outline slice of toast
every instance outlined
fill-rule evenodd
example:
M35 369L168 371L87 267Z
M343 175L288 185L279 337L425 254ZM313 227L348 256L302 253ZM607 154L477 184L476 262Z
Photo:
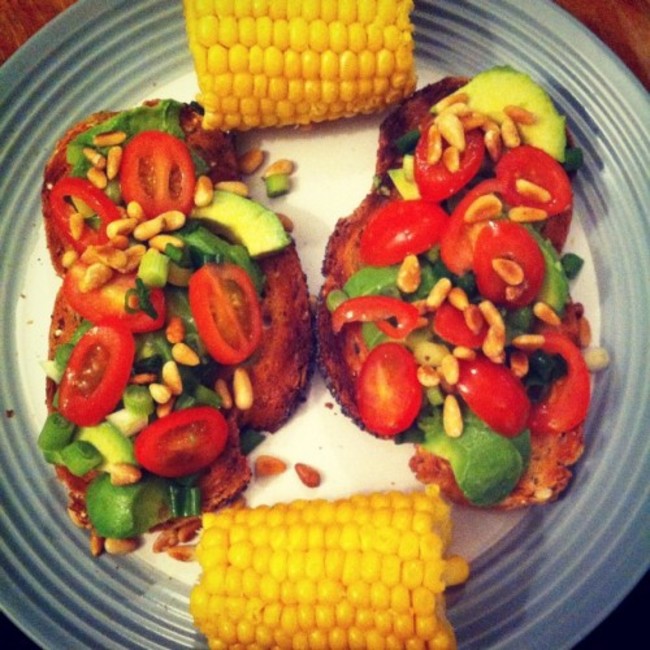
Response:
M387 174L388 170L401 165L401 155L395 144L397 138L416 128L433 105L443 98L452 94L467 82L465 78L447 77L416 92L387 116L380 126L373 188L353 214L338 221L328 243L322 269L324 278L316 309L317 362L328 386L344 413L363 428L356 400L357 377L368 352L361 336L359 324L349 324L338 334L334 334L330 313L326 305L326 298L332 289L340 289L348 278L362 266L359 254L360 237L368 221L379 206L398 195ZM534 436L532 442L532 458L527 470L512 493L496 507L503 509L515 508L552 501L565 489L571 477L569 467L579 459L583 450L583 430L582 426L560 436ZM416 445L415 453L409 464L421 483L438 483L451 500L462 503L466 501L455 480L449 463ZM564 244L570 227L572 214L569 210L548 220L543 233L559 251ZM562 328L577 340L582 309L580 305L569 305Z
M244 412L234 407L225 412L230 426L229 440L224 452L208 470L201 481L204 510L212 510L236 498L248 484L252 474L246 458L240 450L239 433L243 426L274 433L284 424L302 401L313 367L313 337L310 305L306 279L293 241L289 246L280 252L257 260L266 280L261 302L264 327L262 343L246 364L254 392L253 406ZM204 131L201 125L201 116L188 104L181 109L181 123L187 142L208 164L208 174L213 182L240 179L234 138L229 134L219 131ZM69 142L80 133L112 116L110 112L99 112L72 127L58 141L45 167L42 191L42 203L47 243L54 269L62 277L66 271L61 261L66 248L53 225L53 214L48 200L52 186L71 171L65 156ZM52 359L55 348L69 340L80 321L60 290L55 300L49 334L49 352ZM83 517L83 487L88 481L74 477L62 468L57 468L57 475L68 486L71 506ZM51 411L56 385L48 379L46 393L47 406ZM223 366L219 374L230 382L233 368Z

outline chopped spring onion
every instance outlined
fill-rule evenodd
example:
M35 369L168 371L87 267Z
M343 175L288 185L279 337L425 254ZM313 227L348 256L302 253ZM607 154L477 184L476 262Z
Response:
M76 430L76 425L57 412L48 415L46 419L37 441L38 447L44 452L48 452L59 451L69 444Z
M152 414L154 410L154 402L150 392L146 386L132 384L127 386L123 395L123 401L125 409L136 415L141 415L148 416Z
M142 413L135 413L125 408L116 411L106 416L106 420L121 432L125 437L131 437L138 433L148 425L148 416Z
M103 461L103 456L91 443L81 440L75 440L62 449L60 453L60 457L61 461L71 473L77 476L81 476L100 465Z
M169 258L155 248L148 248L140 262L138 272L138 276L147 287L158 288L164 287L167 282L169 270Z

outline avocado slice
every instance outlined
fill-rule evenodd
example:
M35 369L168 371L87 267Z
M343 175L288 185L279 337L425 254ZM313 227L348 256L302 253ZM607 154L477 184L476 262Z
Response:
M526 74L508 66L496 66L478 74L467 84L459 89L456 94L464 93L468 95L468 104L471 109L485 114L500 124L505 116L503 109L508 106L519 106L531 112L537 118L533 125L520 125L520 132L524 143L540 148L560 162L564 162L566 146L566 118L559 114L547 92ZM433 110L438 110L436 105Z
M98 535L109 538L128 538L142 534L155 525L166 521L171 515L171 511L168 482L161 478L148 475L136 483L124 486L113 486L109 474L103 473L91 481L86 494L86 505L89 518Z
M569 298L569 282L561 262L559 255L549 240L545 239L538 231L531 227L527 228L537 242L539 246L543 256L545 264L545 271L544 280L537 299L547 304L558 314L562 315Z
M521 477L529 461L530 455L530 434L528 429L515 438L507 438L497 433L470 411L464 413L464 426L462 435L457 438L451 438L445 434L440 410L436 410L435 415L421 421L420 426L425 433L424 449L448 461L452 468L456 482L469 502L477 506L489 507L498 503L508 496Z
M190 216L199 220L217 234L222 235L233 242L245 246L252 258L280 251L291 243L291 238L284 228L277 214L256 201L231 192L216 189L212 202L207 206L194 208Z
M91 444L97 449L103 458L103 462L97 468L104 471L110 464L121 463L136 464L132 440L126 437L114 426L108 422L102 422L101 424L94 426L80 428L74 438L78 441L83 441Z

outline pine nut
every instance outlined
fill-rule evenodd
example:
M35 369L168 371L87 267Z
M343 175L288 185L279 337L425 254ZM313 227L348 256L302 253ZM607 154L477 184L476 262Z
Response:
M186 217L184 213L178 210L172 210L160 214L158 218L162 219L162 230L168 232L177 230L183 227L186 222Z
M234 403L237 408L241 410L249 410L253 404L253 389L249 374L246 369L240 366L241 367L236 368L233 375L233 389Z
M286 471L288 465L282 460L274 456L262 454L255 459L254 468L255 477L262 478L279 475Z
M442 138L439 130L436 124L434 123L428 128L427 137L427 143L426 160L429 165L434 165L438 163L442 156Z
M480 113L472 112L460 116L462 126L465 132L471 131L475 129L482 128L485 124L487 119L486 116Z
M86 174L87 179L91 182L92 185L99 189L104 189L107 187L108 181L106 174L103 170L95 167L90 167Z
M197 353L193 349L183 342L178 342L172 346L172 350L171 350L173 359L179 364L187 366L196 366L200 364L200 359Z
M185 334L185 327L182 319L178 316L172 316L169 320L165 332L167 341L172 345L183 341Z
M136 385L147 385L152 383L156 381L157 377L156 373L139 373L134 375L130 378L129 383Z
M505 329L497 326L490 326L482 345L482 350L486 357L496 363L502 363L505 359L504 351L505 343Z
M119 146L112 146L108 151L107 155L106 174L108 179L111 180L117 177L121 164L123 149Z
M62 266L66 269L68 269L77 261L79 256L77 252L73 250L66 250L61 259Z
M93 557L97 557L101 555L104 550L104 539L92 530L91 529L90 540L90 552Z
M250 193L248 186L244 183L240 181L223 181L216 183L215 190L225 191L244 197L248 197Z
M536 121L536 116L531 112L521 106L509 105L504 108L504 113L517 124L528 125L533 125Z
M163 384L158 383L154 382L154 383L149 384L149 391L152 397L157 404L165 404L171 400L172 393L169 387Z
M260 148L253 148L243 153L239 158L238 163L239 171L244 175L250 175L256 172L260 168L264 161L265 154Z
M181 394L183 390L183 383L177 363L173 360L169 360L162 366L162 378L164 385L168 387L171 392L171 394L177 396Z
M291 175L294 171L294 164L291 160L285 159L279 159L267 167L262 175L262 178L265 179L273 175L280 174L287 175Z
M534 351L539 349L544 346L545 341L544 336L539 334L523 334L515 337L512 341L513 346L519 350L528 351Z
M161 233L163 230L165 224L161 214L160 216L139 223L134 229L132 234L134 238L140 241L146 241Z
M454 147L460 152L464 152L466 145L465 133L460 119L452 113L448 112L443 112L436 117L435 121L442 137L448 144Z
M420 285L421 279L421 271L419 262L417 256L413 254L409 254L404 259L398 271L396 283L398 288L405 293L412 293L416 291Z
M128 217L123 219L118 219L109 223L106 228L106 233L109 239L111 240L120 235L130 235L133 231L138 223L138 221L134 218Z
M446 383L452 386L458 383L460 369L458 359L452 354L447 354L442 360L440 367L441 374Z
M500 132L497 130L489 129L485 131L484 142L485 145L491 160L496 163L501 157L503 148L503 144Z
M500 216L503 210L503 205L500 199L494 194L490 193L481 196L474 200L468 207L463 218L464 222L469 223L475 223L497 218Z
M439 366L442 362L443 358L449 353L447 347L439 343L427 340L421 340L413 346L412 352L417 363L422 366Z
M436 309L441 306L449 294L452 288L452 284L450 278L443 277L438 280L431 290L426 300L426 305L432 309Z
M478 306L482 314L489 326L493 327L497 327L505 330L505 325L500 312L492 302L488 300L483 300Z
M519 132L515 123L512 119L506 115L501 124L501 135L504 145L509 149L517 147L521 144L521 140Z
M578 334L581 347L588 347L591 343L592 339L592 335L590 323L588 319L583 316L578 321L579 334Z
M109 465L107 469L110 475L110 481L112 485L119 486L129 485L137 483L142 478L141 470L135 465L128 463L114 463Z
M286 215L278 212L277 216L281 223L285 231L289 233L293 232L294 228L294 224L292 220Z
M200 175L196 182L194 196L194 204L199 207L204 207L211 204L214 196L214 186L212 181L208 176Z
M608 367L610 362L609 353L604 347L594 347L586 349L583 353L583 357L589 371L592 372L598 372Z
M111 268L100 262L96 262L87 268L79 284L79 288L82 293L87 293L93 290L101 287L108 283L113 276L113 271Z
M304 463L296 463L295 470L299 478L304 485L310 488L317 488L321 483L321 475L316 469L311 466Z
M442 158L442 162L445 167L450 173L454 173L458 171L460 167L460 154L458 149L454 146L449 146L443 151Z
M485 320L478 306L474 304L469 304L463 311L464 321L467 326L474 334L478 334L485 324Z
M496 257L492 259L491 264L492 268L499 277L507 284L513 286L519 285L523 282L525 277L523 268L520 264L513 260L501 257Z
M70 227L70 231L72 238L76 241L80 241L85 225L85 220L83 216L80 212L72 212L69 218Z
M428 388L438 386L440 383L440 376L435 368L429 365L422 365L417 367L417 378L419 382L423 387Z
M183 562L189 562L194 561L196 552L196 546L192 545L187 545L181 546L177 545L166 548L165 551L172 559Z
M143 256L146 251L146 247L140 244L136 244L131 246L124 251L127 257L127 264L123 271L127 273L137 269Z
M444 98L437 104L437 109L439 113L451 106L460 103L467 104L469 97L466 93L462 92L458 92L448 96Z
M233 401L232 396L225 380L221 378L216 380L214 388L216 393L218 394L221 400L221 404L224 409L231 409L233 405Z
M84 157L90 162L93 167L100 169L105 169L107 164L106 157L99 152L95 149L90 147L84 147L82 150Z
M93 138L93 145L97 147L108 147L121 144L125 141L127 136L125 132L121 131L114 131L95 135Z
M552 195L546 188L524 178L518 178L515 182L515 190L521 195L541 203L547 203L552 200Z
M145 216L144 211L142 207L137 201L132 201L127 204L126 208L127 216L135 219L139 222L144 220Z
M533 307L533 313L538 319L547 324L553 326L557 326L561 324L561 319L557 313L547 304L543 302L536 302Z
M175 248L183 248L184 242L180 238L173 235L165 234L162 234L153 236L148 242L149 246L158 250L162 253L164 253L167 246L169 245Z
M461 436L463 431L463 421L459 403L457 399L454 395L449 394L445 398L443 404L443 427L446 435L452 438L457 438Z
M470 305L468 297L466 293L462 288L458 287L453 287L450 291L447 297L450 304L458 310L463 311Z
M476 356L476 352L472 349L468 347L464 346L457 346L452 350L452 355L456 358L460 360L473 360Z
M523 350L515 349L510 354L510 367L513 374L519 378L522 378L526 376L529 370L529 362L527 354Z
M114 555L124 555L135 551L138 546L138 540L134 538L106 538L104 541L104 548L107 553Z

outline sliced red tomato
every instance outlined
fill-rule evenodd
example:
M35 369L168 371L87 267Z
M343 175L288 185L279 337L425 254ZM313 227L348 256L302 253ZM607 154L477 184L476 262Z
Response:
M541 402L533 404L530 415L529 426L533 434L545 434L549 433L558 434L572 430L584 421L587 415L590 401L590 378L588 369L579 348L565 335L558 332L544 331L545 342L541 349L550 354L558 354L563 357L567 365L567 373L553 384L549 393Z
M55 184L50 193L50 204L53 212L55 225L57 233L77 251L81 253L90 245L100 245L108 242L106 228L109 223L120 218L121 215L116 205L110 200L106 194L97 188L84 178L72 177L64 177ZM84 223L80 236L74 236L72 232L70 218L73 213L77 211L68 200L73 197L80 200L94 212L98 221L95 228L90 225L90 221Z
M361 419L368 430L378 436L391 437L406 430L415 420L422 406L423 394L422 388L417 378L417 367L414 357L408 350L398 343L388 342L373 348L363 364L357 383L357 402Z
M417 308L413 305L394 297L373 295L355 297L344 301L334 311L332 315L332 324L334 332L338 333L346 323L357 322L374 322L384 334L392 338L403 339L417 327L419 316Z
M210 355L217 361L224 364L234 364L239 363L250 357L259 345L262 335L262 320L260 303L253 282L244 269L234 264L208 264L203 266L191 276L189 287L189 304L199 333Z
M225 448L228 438L228 425L226 419L219 410L208 406L199 406L176 411L153 422L140 432L136 438L134 448L136 460L145 469L157 475L170 478L179 477L195 473L211 465L221 454Z
M459 379L456 386L461 396L472 411L498 433L507 437L513 437L522 433L528 424L530 409L530 402L522 382L504 365L494 363L485 357L477 356L474 360L459 360Z
M496 176L503 182L505 199L512 206L522 205L542 209L550 215L558 214L570 208L573 196L570 179L561 164L543 150L527 145L522 145L506 152L497 163L495 170ZM529 194L523 194L517 190L516 183L520 179L525 179L548 191L551 198L547 201L536 200Z
M474 243L478 234L486 222L470 223L465 222L465 215L469 207L474 201L482 196L490 194L501 194L502 190L501 182L495 179L489 179L481 182L467 192L452 213L449 225L442 237L440 251L442 261L448 269L457 275L461 275L472 269Z
M170 210L178 210L188 215L192 207L196 178L192 157L188 147L184 141L168 133L157 131L144 131L135 135L125 146L120 167L120 180L123 197L127 202L136 201L141 205L147 218L151 218Z
M135 341L131 332L119 324L112 323L94 326L85 333L74 347L60 383L58 408L62 415L79 426L90 426L98 424L117 406L127 385L135 353Z
M409 254L419 254L428 250L435 244L439 242L449 222L449 218L442 208L436 204L420 200L405 201L401 200L394 200L382 205L374 214L363 231L360 241L360 256L365 264L379 266L389 265L401 262Z
M147 305L132 305L127 311L127 304L131 305L133 294L137 296L135 274L115 274L109 282L99 288L88 291L82 291L83 282L88 266L80 261L74 264L67 271L63 281L63 293L70 306L84 318L94 323L98 323L107 320L115 320L134 333L153 331L162 327L165 321L166 311L165 295L161 289L150 289L146 291Z
M458 309L448 302L444 302L435 312L433 323L433 328L435 333L447 342L457 346L463 346L471 348L477 348L481 347L486 335L488 328L487 323L483 320L480 330L477 332L473 331L467 324L462 310Z
M498 220L487 223L476 239L473 257L473 266L479 291L486 298L497 304L515 308L527 305L534 300L542 286L545 274L545 261L538 244L523 225L507 220ZM514 262L523 272L523 279L521 283L513 286L507 283L492 266L502 260Z
M478 129L465 133L466 143L465 149L460 155L460 168L454 172L450 172L441 160L434 164L428 163L429 139L429 128L424 128L415 150L414 171L415 180L423 199L430 201L441 201L455 194L469 183L476 176L482 165L485 154L485 147L482 133Z

